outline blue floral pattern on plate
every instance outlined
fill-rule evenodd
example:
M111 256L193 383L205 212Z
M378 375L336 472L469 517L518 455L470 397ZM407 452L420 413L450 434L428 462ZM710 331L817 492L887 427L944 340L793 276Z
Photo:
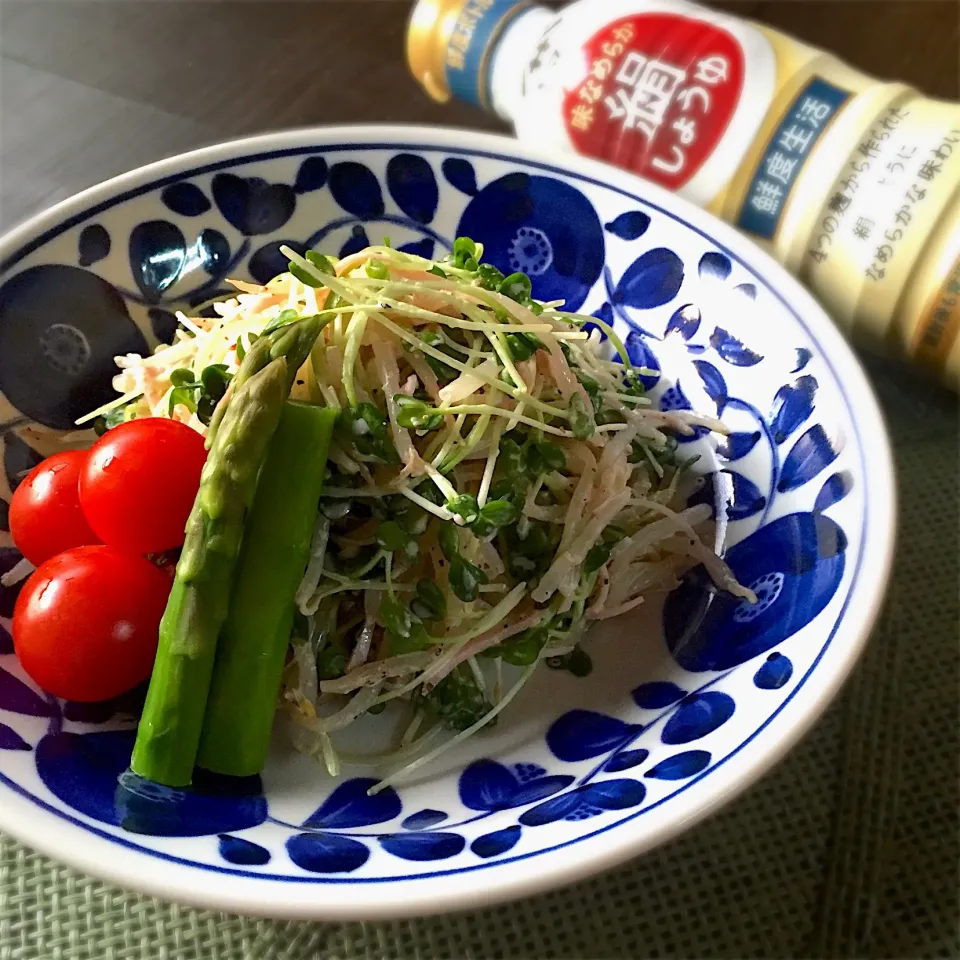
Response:
M229 275L265 281L285 268L281 244L345 256L388 235L394 246L430 257L445 254L456 235L472 235L502 272L527 271L540 299L560 299L616 329L659 410L694 409L723 418L730 432L721 439L701 428L682 440L705 480L701 498L715 507L718 535L734 573L759 596L755 607L716 591L698 568L663 603L660 637L656 610L647 622L650 644L627 637L598 647L596 671L586 681L549 672L499 728L521 729L521 741L479 736L448 770L369 795L376 777L350 774L333 783L308 760L276 760L278 775L243 784L203 783L182 791L159 790L126 775L135 705L120 703L87 708L46 698L25 678L13 654L5 619L0 626L0 781L84 830L168 862L243 876L298 882L388 882L511 864L598 835L668 804L748 745L808 680L830 643L854 584L862 544L863 462L842 390L813 337L760 273L672 213L599 182L508 157L420 144L315 146L184 171L64 224L53 235L8 259L0 288L0 387L8 403L3 462L8 492L75 417L109 398L113 356L148 350L174 331L173 310L200 305L224 292ZM11 616L16 587L0 589L0 618ZM11 568L20 555L0 546L0 569Z

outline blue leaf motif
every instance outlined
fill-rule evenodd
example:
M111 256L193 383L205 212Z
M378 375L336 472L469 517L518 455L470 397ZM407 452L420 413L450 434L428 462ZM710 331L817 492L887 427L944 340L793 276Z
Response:
M757 289L755 285L751 283L742 283L734 286L734 291L739 293L751 300L755 300L757 295Z
M582 799L593 806L606 810L620 810L639 805L644 799L646 792L646 787L642 783L631 779L623 778L619 779L595 782L579 789Z
M351 236L342 246L339 252L339 258L345 258L364 249L370 245L366 231L359 225L355 225L352 230Z
M631 692L634 702L642 709L657 709L665 707L677 702L686 696L686 692L674 683L665 681L655 681L640 685Z
M21 581L8 587L0 585L0 616L9 617L13 616L16 601L25 581ZM0 574L4 573L13 568L22 558L21 554L13 547L0 547ZM7 440L9 443L9 435Z
M211 203L202 189L187 180L167 186L161 193L161 201L169 209L176 214L187 217L194 217L202 215L211 209Z
M775 652L769 655L753 677L754 685L761 689L771 690L783 687L789 680L793 673L793 665L789 658L779 653Z
M327 184L328 174L328 164L322 156L311 156L303 160L298 170L293 189L298 194L316 191L323 188Z
M15 433L10 432L4 439L4 469L11 492L15 490L29 472L43 460L43 456L23 440Z
M832 463L838 455L821 425L817 424L805 432L794 445L784 462L777 488L781 493L798 488L815 477Z
M221 834L218 839L219 843L218 847L220 855L224 860L237 865L246 865L253 866L266 864L271 860L271 854L267 849L251 841L226 834Z
M471 197L476 195L478 191L476 176L473 166L469 161L461 158L446 158L442 164L442 172L449 183L461 192Z
M581 806L583 801L577 788L566 794L545 801L529 809L519 816L519 823L528 826L537 826L559 821L573 813Z
M111 239L107 230L101 224L93 224L84 228L80 235L78 244L79 250L78 264L84 267L88 267L98 262L108 256L111 249Z
M752 481L736 471L729 470L722 471L731 477L733 489L733 496L732 501L727 508L727 516L730 521L734 521L746 519L762 511L766 504L766 498Z
M425 238L421 240L410 242L399 247L399 251L429 259L434 259L435 243L431 238Z
M640 728L607 715L587 710L575 709L564 714L551 725L546 736L547 745L558 759L568 762L574 762L598 756L626 743L638 733Z
M14 652L14 647L12 637L9 631L0 624L0 655L6 655Z
M703 383L706 392L716 405L718 417L722 412L727 403L728 397L726 382L716 367L706 361L696 360L693 364Z
M751 432L734 432L728 435L724 441L718 445L717 452L719 456L729 461L734 461L742 458L750 453L762 436L760 431Z
M223 215L235 228L246 236L261 235L272 233L288 222L296 209L296 195L290 186L278 183L270 184L258 177L242 178L230 173L217 173L211 183L214 200Z
M700 772L708 766L712 757L708 751L698 750L692 750L680 753L661 761L645 773L645 777L664 780L679 780L686 779Z
M708 691L703 693L692 695L684 700L665 725L661 735L661 741L666 744L677 745L697 740L716 730L732 716L735 710L735 702L729 695L715 691Z
M465 838L458 834L446 832L420 832L414 833L388 835L380 838L380 844L388 852L395 856L406 860L419 862L446 859L456 856L463 850L466 844Z
M710 338L710 344L722 359L735 366L742 367L752 366L760 362L763 358L751 350L721 327L716 327Z
M557 793L571 785L575 778L570 775L552 775L538 778L520 786L512 796L510 806L517 807L542 800Z
M447 819L447 814L442 811L427 808L408 816L401 822L401 826L406 830L417 831L429 829Z
M696 334L701 322L701 312L695 304L686 304L675 311L668 322L665 331L665 336L673 332L679 332L683 339L688 341Z
M513 774L504 765L489 759L482 759L470 764L462 773L459 780L459 794L462 803L470 809L481 811L491 811L510 807L513 794L519 785Z
M813 508L815 513L820 513L841 500L851 491L853 483L852 478L847 471L835 473L829 477L819 492Z
M605 224L605 229L621 239L628 241L636 240L645 233L651 222L650 217L642 211L632 211L621 214L610 223Z
M711 251L704 254L701 258L698 265L698 274L702 277L710 277L722 281L728 278L732 269L731 259L723 254L715 251Z
M370 778L355 778L341 783L319 808L304 821L303 826L333 829L343 829L386 822L398 816L402 806L400 798L391 786L370 797L366 791L380 781Z
M656 356L646 343L644 338L638 331L631 331L628 335L624 344L628 356L632 364L639 369L646 369L652 373L639 373L638 376L645 389L650 390L660 381L660 366Z
M212 276L216 276L227 267L230 259L231 251L229 242L223 234L211 228L207 228L201 231L194 246L194 254L201 262L206 272Z
M153 220L140 223L134 227L129 237L128 250L131 272L138 287L149 302L157 302L165 291L177 281L186 263L187 255L185 238L179 228L165 220Z
M617 753L604 765L603 770L610 772L617 772L634 767L644 762L649 755L649 750L640 747L639 749L624 751Z
M306 249L304 244L293 240L280 240L266 244L255 251L250 257L247 268L250 274L257 283L265 284L278 275L287 271L289 267L289 262L286 256L280 250L280 246L288 246L300 255L304 255Z
M9 503L0 497L0 530L9 531Z
M387 166L387 184L390 194L401 210L414 220L423 224L429 224L435 217L439 200L439 191L436 179L430 164L422 157L416 154L402 153L392 157Z
M338 204L345 210L361 219L373 219L381 217L384 212L384 203L379 182L371 170L362 164L350 161L335 164L331 169L329 182L331 193Z
M621 278L613 295L613 302L637 309L651 309L670 302L678 293L684 277L683 261L671 250L664 248L656 248L641 255L627 270Z
M14 730L5 724L0 723L0 750L30 751L33 748Z
M808 348L796 348L796 365L791 372L796 373L802 371L808 364L812 358L813 354Z
M522 827L518 825L511 826L492 833L480 836L473 841L470 846L471 851L478 856L485 859L500 855L512 849L519 840L522 833Z
M17 714L44 717L54 716L56 712L54 706L20 680L0 667L0 708Z
M150 307L148 313L152 332L159 342L168 343L172 340L179 324L175 315L171 312L158 307Z
M810 417L814 408L814 400L818 386L816 379L807 375L799 378L793 383L782 386L775 395L770 415L771 427L776 444L781 444Z
M334 834L318 833L304 833L289 838L286 842L286 848L291 860L298 866L305 870L316 873L348 873L356 870L365 864L369 857L370 853L366 845L355 839Z

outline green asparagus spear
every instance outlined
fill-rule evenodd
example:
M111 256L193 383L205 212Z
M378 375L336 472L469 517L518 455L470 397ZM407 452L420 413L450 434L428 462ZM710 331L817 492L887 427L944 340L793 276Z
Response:
M294 615L294 596L306 567L336 411L288 401L268 451L246 527L232 589L228 615L220 636L196 765L221 774L247 776L260 773L266 757Z
M260 468L271 438L277 426L292 381L325 321L313 317L256 340L216 411L216 426L211 422L208 458L202 474L199 491L187 523L185 540L175 581L160 627L158 651L130 765L137 774L171 787L190 784L203 721L219 633L227 614L231 580L242 537L245 515L253 500Z

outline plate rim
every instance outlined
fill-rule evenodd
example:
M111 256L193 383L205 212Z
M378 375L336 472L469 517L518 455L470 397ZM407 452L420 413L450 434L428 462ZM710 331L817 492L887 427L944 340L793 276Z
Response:
M668 796L673 803L671 820L644 837L619 829L642 810L573 841L527 855L524 868L517 857L459 870L363 884L310 877L269 880L248 870L236 877L218 869L216 887L210 885L207 866L184 861L159 867L156 850L148 851L154 870L135 844L94 833L96 828L78 819L85 843L75 844L74 824L51 831L48 817L35 817L38 799L1 773L0 782L17 790L17 802L2 804L0 824L11 836L60 861L121 886L193 906L281 918L317 920L384 919L476 908L542 892L603 871L660 845L716 811L765 774L806 734L838 691L861 654L884 601L896 540L896 492L891 448L877 401L856 356L819 303L764 250L710 213L652 183L621 170L570 154L558 166L545 153L507 137L458 128L387 124L303 127L220 142L141 166L90 187L34 215L0 237L0 275L60 233L106 209L180 179L224 167L334 149L416 149L518 162L599 185L669 216L715 244L758 275L817 344L845 402L857 437L864 479L863 540L854 582L828 638L803 679L772 715L721 762L729 768L708 795L684 793L699 777ZM765 731L772 746L763 752L744 755L743 748ZM497 885L476 882L482 868L511 867L496 874ZM806 682L827 661L832 670L814 690ZM843 646L832 643L838 633L856 629L856 635ZM575 857L563 856L567 845L581 847ZM799 701L785 720L782 711L796 697ZM67 814L50 807L57 820L70 822ZM775 742L769 727L784 728ZM868 471L866 451L869 447L873 469ZM366 890L358 904L356 887Z

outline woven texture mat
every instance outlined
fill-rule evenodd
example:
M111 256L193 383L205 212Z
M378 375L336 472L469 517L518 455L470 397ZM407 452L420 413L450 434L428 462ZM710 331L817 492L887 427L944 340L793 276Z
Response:
M874 361L870 369L888 418L896 454L901 498L900 539L890 602L867 653L848 687L813 732L772 774L712 820L624 868L547 896L477 913L384 924L317 924L264 921L181 908L102 885L0 836L0 960L345 960L349 958L410 958L464 960L495 958L792 957L932 958L960 956L958 893L960 778L958 607L960 421L955 397L919 385L919 378Z

